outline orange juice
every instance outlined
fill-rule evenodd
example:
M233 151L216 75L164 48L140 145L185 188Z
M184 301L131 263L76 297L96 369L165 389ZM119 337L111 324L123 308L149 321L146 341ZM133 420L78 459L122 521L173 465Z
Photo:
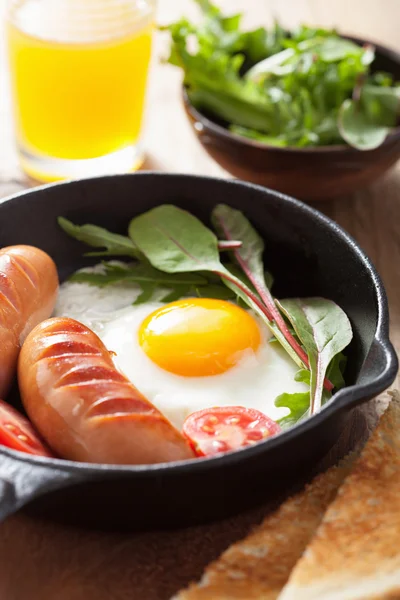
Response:
M153 2L145 0L27 0L14 3L15 7L8 24L8 43L17 140L22 158L32 156L37 160L60 159L64 161L81 161L102 158L127 148L136 148L139 140L143 116L146 83L151 52L151 42L153 26ZM59 178L56 173L45 178Z

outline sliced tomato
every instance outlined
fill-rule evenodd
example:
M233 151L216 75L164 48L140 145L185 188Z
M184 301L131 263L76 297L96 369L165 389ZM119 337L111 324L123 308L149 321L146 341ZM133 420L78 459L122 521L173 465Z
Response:
M43 443L40 439L29 421L16 410L6 403L0 400L0 444L12 449L34 455L50 457L54 456L48 448Z
M276 422L257 410L236 406L228 406L206 409L192 413L184 422L182 432L189 442L198 456L210 456L234 450L257 443L280 432L281 428Z

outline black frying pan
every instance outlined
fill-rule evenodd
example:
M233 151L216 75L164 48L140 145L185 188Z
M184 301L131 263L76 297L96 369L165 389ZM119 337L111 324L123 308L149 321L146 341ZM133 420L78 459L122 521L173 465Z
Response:
M217 202L224 202L244 211L266 240L265 264L275 277L275 293L278 297L322 295L337 302L351 318L355 338L348 350L347 387L339 392L316 416L278 436L252 447L216 458L171 464L144 466L102 466L30 457L4 448L0 450L0 518L4 517L29 503L28 509L32 512L67 522L99 527L131 528L176 527L223 517L261 502L270 495L272 485L290 481L303 469L311 469L336 441L354 407L381 392L393 382L399 365L388 335L388 311L385 293L375 269L354 241L336 224L313 209L295 200L264 188L238 182L181 175L142 173L133 175L105 177L49 186L19 194L0 205L0 246L15 244L31 244L46 250L56 260L61 280L90 261L81 256L85 249L81 244L67 237L57 226L56 217L62 215L81 223L95 223L123 233L132 217L162 203L172 203L185 208L207 222L212 208ZM21 409L16 385L8 401Z

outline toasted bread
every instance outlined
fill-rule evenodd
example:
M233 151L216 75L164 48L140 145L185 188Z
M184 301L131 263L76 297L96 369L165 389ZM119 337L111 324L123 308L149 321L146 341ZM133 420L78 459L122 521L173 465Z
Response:
M233 545L217 560L207 568L200 582L192 585L186 590L175 596L175 600L223 600L244 599L271 600L276 599L289 577L291 571L304 550L319 524L328 506L333 499L339 487L350 470L352 461L350 457L338 467L333 467L313 480L303 491L284 502L278 510L269 516L245 539Z
M333 502L328 509L315 536L295 568L287 585L279 596L279 600L390 600L400 599L400 398L396 395L380 422Z

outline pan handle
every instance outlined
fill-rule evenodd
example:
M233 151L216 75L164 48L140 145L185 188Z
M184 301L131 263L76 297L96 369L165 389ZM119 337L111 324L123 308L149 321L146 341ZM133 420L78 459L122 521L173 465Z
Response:
M399 365L396 353L391 343L387 338L383 340L379 338L375 338L368 353L361 371L356 385L344 388L335 395L335 405L341 405L346 409L353 408L375 397L389 387L395 380Z
M75 473L67 469L58 469L52 464L48 466L44 464L33 463L1 452L0 457L0 523L12 514L34 499L45 493L53 491L69 485L81 482L84 478L81 474Z
M379 338L375 338L368 353L367 357L361 371L359 378L359 383L369 385L374 389L372 395L379 393L390 386L393 382L396 376L398 369L398 359L393 346L388 338L384 339Z

